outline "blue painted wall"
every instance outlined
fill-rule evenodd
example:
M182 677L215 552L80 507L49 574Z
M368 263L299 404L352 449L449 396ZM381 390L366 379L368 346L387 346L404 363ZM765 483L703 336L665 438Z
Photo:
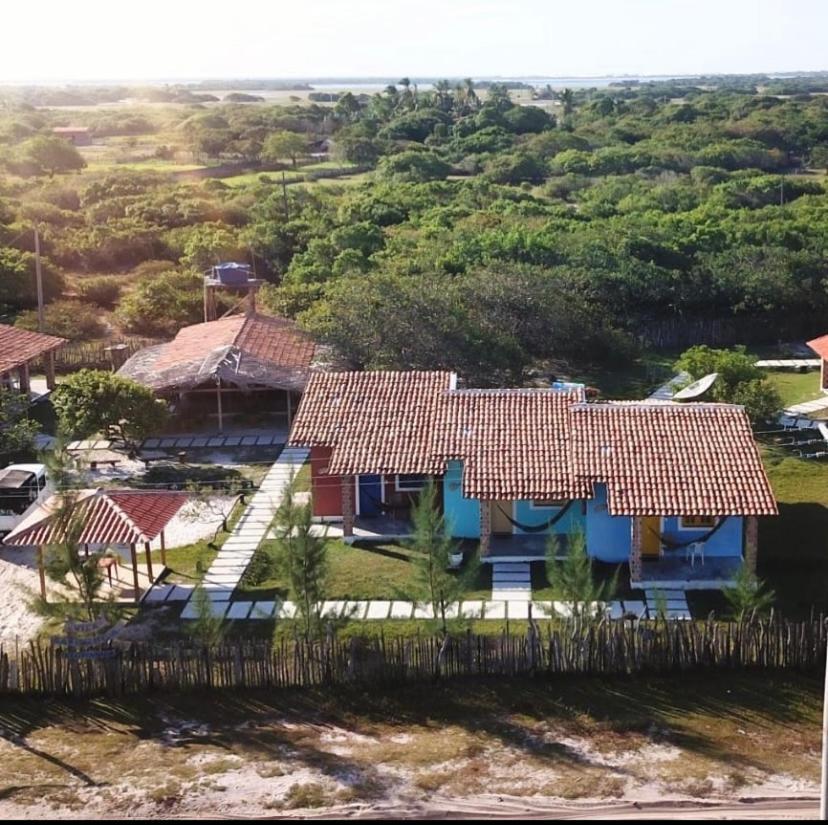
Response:
M534 508L529 500L519 500L514 503L513 519L529 526L542 524L559 513L561 508ZM579 529L585 530L585 516L582 502L573 502L562 517L544 533L569 534ZM515 527L515 534L523 534L530 531L524 531Z
M463 498L462 493L462 461L449 461L443 484L443 500L445 517L453 536L457 538L464 538L475 539L480 537L480 505L478 500Z
M730 516L711 538L704 542L705 557L739 557L742 553L742 546L743 516ZM664 517L662 524L662 535L671 540L682 543L702 538L709 532L709 528L698 530L679 530L680 518L674 517Z
M631 518L627 516L610 516L607 507L607 492L605 484L596 484L595 489L595 497L587 501L586 532L587 548L589 555L601 561L619 563L628 561L631 547Z

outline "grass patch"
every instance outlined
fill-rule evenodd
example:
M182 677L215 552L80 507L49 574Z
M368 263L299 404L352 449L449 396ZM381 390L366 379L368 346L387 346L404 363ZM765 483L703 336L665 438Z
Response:
M767 375L768 379L778 391L782 399L783 406L785 407L822 397L819 371L811 370L803 373L792 371L770 371Z
M759 560L758 572L776 592L779 609L790 618L807 617L811 610L828 610L828 548L824 539L828 532L828 464L816 461L797 458L779 448L765 447L762 452L766 469L779 505L779 517L760 520Z

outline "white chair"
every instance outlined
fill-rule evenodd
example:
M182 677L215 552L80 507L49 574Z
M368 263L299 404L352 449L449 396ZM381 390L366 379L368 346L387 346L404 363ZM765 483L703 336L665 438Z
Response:
M695 566L696 558L700 559L702 565L704 565L705 560L704 555L704 542L695 541L687 545L685 549L685 560L689 560L693 569Z

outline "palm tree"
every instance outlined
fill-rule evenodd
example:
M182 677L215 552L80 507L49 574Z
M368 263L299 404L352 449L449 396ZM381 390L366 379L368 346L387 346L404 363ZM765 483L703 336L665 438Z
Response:
M565 88L559 92L557 96L562 105L564 117L573 113L575 108L575 99L574 92L569 88Z

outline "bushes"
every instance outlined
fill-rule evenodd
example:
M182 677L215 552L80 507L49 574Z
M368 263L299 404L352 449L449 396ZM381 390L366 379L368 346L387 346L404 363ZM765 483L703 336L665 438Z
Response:
M81 341L99 338L105 334L106 327L95 309L84 303L74 300L58 300L46 305L44 309L44 332L74 341ZM33 331L38 331L38 318L36 310L29 310L19 314L15 322L16 326Z
M117 303L121 293L121 281L115 276L101 276L82 280L78 285L78 292L82 299L102 307L111 308Z
M37 293L35 275L34 256L27 252L23 252L17 249L0 247L0 306L17 309L37 306ZM63 278L47 259L42 259L43 291L45 300L50 301L60 294L64 286Z

